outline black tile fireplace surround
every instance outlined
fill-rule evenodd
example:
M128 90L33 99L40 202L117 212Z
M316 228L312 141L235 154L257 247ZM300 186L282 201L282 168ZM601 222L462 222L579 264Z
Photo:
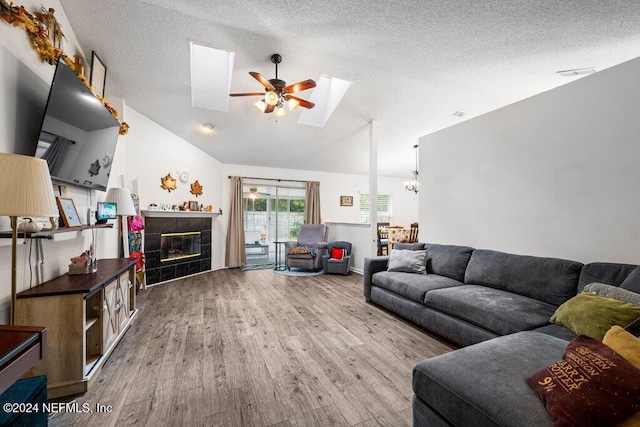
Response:
M211 270L211 241L212 217L194 217L184 213L178 212L174 214L163 212L163 216L145 216L144 243L144 251L146 258L146 275L147 285L151 285L202 272ZM200 256L161 261L161 235L169 233L187 233L190 232L200 232Z

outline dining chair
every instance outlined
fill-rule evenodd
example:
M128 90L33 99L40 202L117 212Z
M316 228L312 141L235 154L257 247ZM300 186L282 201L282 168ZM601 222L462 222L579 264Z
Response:
M387 229L389 226L389 222L377 222L377 256L385 255L389 255L388 248L388 238Z
M418 223L413 223L410 225L409 242L410 243L414 243L418 242Z

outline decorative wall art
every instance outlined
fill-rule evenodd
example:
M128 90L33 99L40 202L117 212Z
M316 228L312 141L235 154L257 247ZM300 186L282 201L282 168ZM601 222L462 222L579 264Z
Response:
M353 196L340 196L340 206L344 206L349 207L353 206Z
M203 187L199 182L197 179L194 183L190 184L191 189L190 192L192 194L196 196L197 197L203 194Z
M189 178L189 172L185 170L179 169L177 169L178 178L180 181L181 182L185 184L188 182Z
M73 199L69 198L57 197L56 199L59 209L61 216L66 227L74 227L81 226L82 224L79 218Z
M176 180L172 177L170 173L166 176L161 178L161 188L162 188L170 192L176 189L177 185Z
M73 60L66 55L62 50L62 40L64 36L61 31L60 26L53 15L53 9L32 15L22 6L15 6L9 3L5 0L0 0L0 19L15 27L25 30L28 33L32 46L41 59L51 64L56 64L58 59L62 59L73 71L77 68ZM117 120L119 120L117 111L106 102L101 95L97 95L98 99L113 116ZM125 122L120 122L119 135L127 135L130 126ZM79 77L84 84L92 91L96 93L89 82L83 75L79 73ZM53 33L49 30L49 23L52 23ZM43 22L36 15L42 15ZM104 93L104 81L102 87L102 93Z
M54 15L55 11L53 8L46 9L42 7L40 12L35 12L34 14L39 22L45 27L49 40L55 49L62 51L62 44L64 36L62 32L61 27ZM51 64L55 64L54 60L50 59L47 61Z
M103 157L102 162L102 166L106 168L110 166L112 162L112 157L108 154L107 154Z
M99 173L100 168L101 168L99 160L96 159L95 162L91 163L88 173L92 176L98 175Z
M91 68L90 80L90 84L93 88L93 92L100 97L104 97L105 88L107 68L94 51L92 51Z
M188 208L189 211L199 211L199 205L198 201L189 201Z

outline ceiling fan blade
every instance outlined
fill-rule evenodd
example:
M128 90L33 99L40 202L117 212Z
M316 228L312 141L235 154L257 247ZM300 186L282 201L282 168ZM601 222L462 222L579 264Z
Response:
M311 102L301 98L291 95L285 95L285 100L293 99L297 101L301 107L303 107L309 109L314 108L315 104Z
M316 83L313 79L310 79L303 81L287 86L283 89L283 92L288 93L294 93L306 90L312 88L316 87Z
M249 74L257 80L266 88L270 91L275 91L275 87L266 79L259 73L257 72L249 72Z
M275 107L276 106L272 105L267 104L264 113L270 113L274 111Z
M230 94L228 95L232 97L251 96L263 96L266 94L263 92L257 93L257 92L255 93L236 93Z

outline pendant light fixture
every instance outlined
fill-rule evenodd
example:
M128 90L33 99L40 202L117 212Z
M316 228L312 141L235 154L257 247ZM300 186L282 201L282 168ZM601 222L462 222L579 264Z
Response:
M406 190L411 191L418 193L418 184L419 186L418 177L418 144L417 144L412 147L415 149L416 157L415 170L411 172L412 174L412 180L410 181L406 181L403 183Z

